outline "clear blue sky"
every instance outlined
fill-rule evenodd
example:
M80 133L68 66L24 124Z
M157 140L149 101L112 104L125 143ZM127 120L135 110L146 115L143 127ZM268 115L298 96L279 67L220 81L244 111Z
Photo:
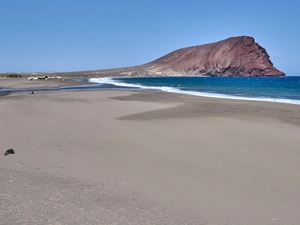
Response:
M70 71L103 69L138 65L146 63L179 48L218 41L233 36L247 35L254 37L256 41L268 51L274 66L290 75L300 75L300 0L255 0L249 1L233 0L115 0L0 0L0 72Z

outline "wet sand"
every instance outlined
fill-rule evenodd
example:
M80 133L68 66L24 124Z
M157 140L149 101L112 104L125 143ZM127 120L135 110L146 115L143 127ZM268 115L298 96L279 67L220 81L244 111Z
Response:
M0 224L247 224L300 224L300 218L300 105L205 98L151 91L113 91L69 91L39 92L33 96L28 93L13 93L0 98L0 141L3 154L0 158L0 200ZM4 156L5 149L13 148L17 154ZM23 87L15 82L14 87Z

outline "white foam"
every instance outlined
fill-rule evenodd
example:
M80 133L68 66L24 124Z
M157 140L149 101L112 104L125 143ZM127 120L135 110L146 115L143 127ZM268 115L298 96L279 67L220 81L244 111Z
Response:
M133 84L130 84L118 82L110 78L92 78L88 80L91 82L105 84L112 84L117 86L128 87L133 87L142 88L142 86Z
M113 80L113 78L91 78L90 81L96 83L103 83L112 84L117 86L128 87L138 88L142 89L159 90L167 92L174 93L184 94L203 97L220 98L228 99L241 100L254 101L275 102L280 103L295 104L300 105L300 100L283 99L279 99L262 97L243 97L230 95L214 93L190 91L181 90L178 88L163 86L145 86L141 85L124 83Z
M182 94L187 94L197 96L205 97L220 98L229 99L240 100L255 101L274 102L280 103L295 104L300 105L300 101L298 100L284 99L280 99L261 97L244 97L228 95L215 93L196 92L190 91L183 91Z

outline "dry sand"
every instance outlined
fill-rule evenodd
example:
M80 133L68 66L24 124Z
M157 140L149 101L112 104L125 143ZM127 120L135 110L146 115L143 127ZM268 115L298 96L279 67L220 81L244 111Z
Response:
M0 224L218 224L246 225L259 224L300 224L300 105L204 98L148 91L57 91L55 92L38 92L34 95L26 93L14 93L0 98L0 145L3 153L0 157ZM4 156L5 149L13 148L17 154Z
M25 78L18 78L20 79L14 78L8 79L4 78L0 78L0 87L3 88L10 88L8 89L15 88L54 88L62 86L76 85L85 84L89 82L85 81L80 82L76 81L71 78L65 78L62 80L56 78L52 80L53 79L43 80L36 80L30 81Z

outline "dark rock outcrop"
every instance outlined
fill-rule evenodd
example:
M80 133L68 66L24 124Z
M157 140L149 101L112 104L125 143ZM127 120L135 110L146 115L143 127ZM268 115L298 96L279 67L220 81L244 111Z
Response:
M5 151L7 152L4 153L5 156L10 154L14 154L15 153L13 149L9 149Z
M190 47L185 48L174 51L152 62L145 65L143 65L149 69L158 71L161 70L163 74L165 70L170 70L179 74L194 75L230 76L284 76L285 74L274 67L266 50L254 41L254 38L246 36L240 36L238 37L233 37L214 43Z

